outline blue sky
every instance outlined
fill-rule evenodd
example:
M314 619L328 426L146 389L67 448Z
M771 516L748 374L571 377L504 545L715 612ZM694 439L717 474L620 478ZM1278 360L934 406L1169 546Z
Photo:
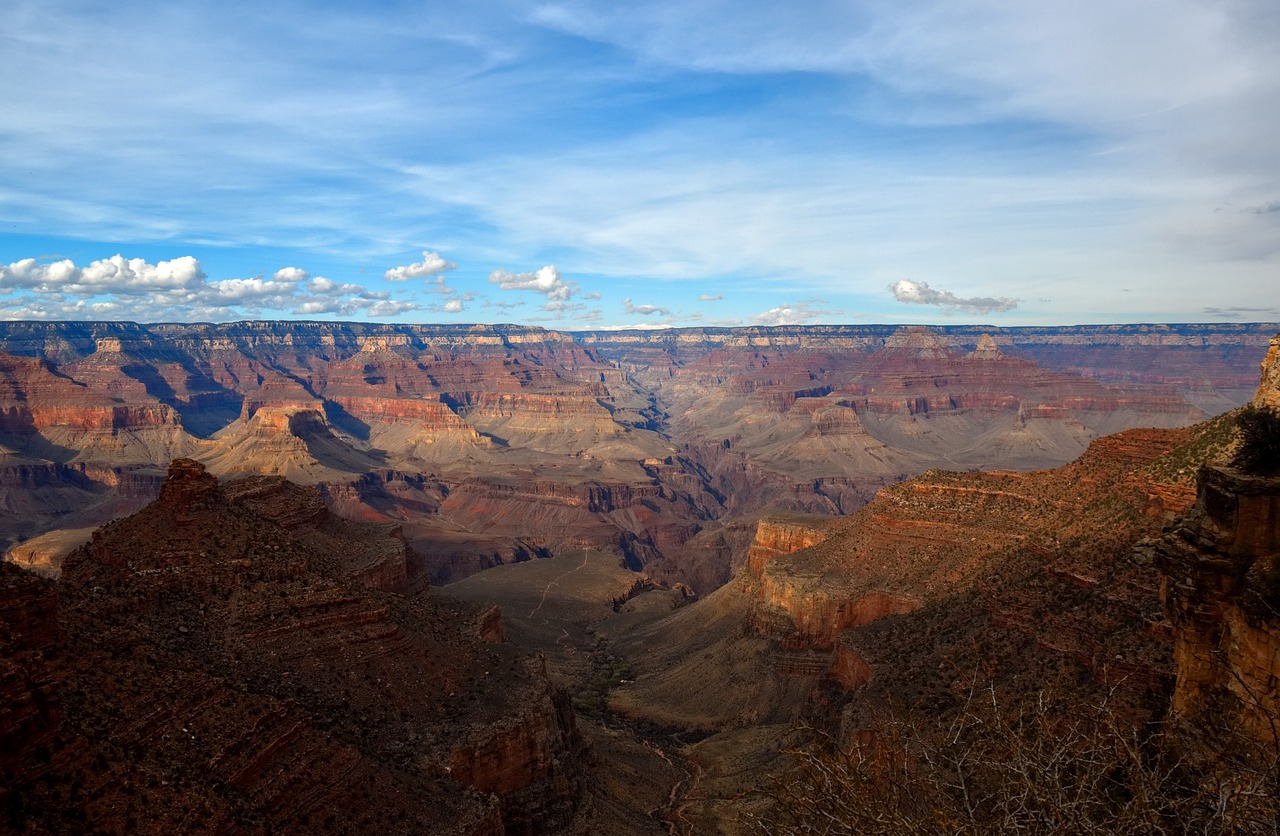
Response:
M292 318L422 322L518 322L567 329L827 322L1053 324L1159 321L1280 320L1280 5L1273 0L812 0L791 4L711 0L630 3L398 2L82 2L7 0L0 36L0 318L158 320Z

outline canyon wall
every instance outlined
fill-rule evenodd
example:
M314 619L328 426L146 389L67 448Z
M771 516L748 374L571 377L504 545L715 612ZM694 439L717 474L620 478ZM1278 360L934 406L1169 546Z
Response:
M1041 328L838 326L563 333L529 327L280 322L173 324L22 322L0 324L0 509L0 543L20 560L57 572L57 544L74 542L70 535L21 547L46 532L84 530L136 509L153 497L170 459L191 456L220 478L274 474L320 487L331 507L352 518L395 525L423 559L410 570L440 584L496 564L583 547L611 551L632 566L706 593L729 578L740 554L717 545L713 561L696 550L743 520L778 512L849 514L866 504L878 489L933 468L1030 470L1069 462L1099 435L1135 426L1180 427L1246 401L1258 354L1276 328L1256 325L1116 326Z

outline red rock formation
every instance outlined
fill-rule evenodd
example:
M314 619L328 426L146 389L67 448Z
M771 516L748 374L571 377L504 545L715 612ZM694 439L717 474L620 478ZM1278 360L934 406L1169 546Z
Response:
M896 631L891 624L931 624L946 619L948 626L919 627L957 640L975 630L1018 635L1045 659L1069 660L1105 683L1125 682L1126 699L1136 705L1145 694L1163 687L1169 667L1162 659L1156 572L1124 558L1134 541L1157 530L1165 514L1159 502L1173 503L1170 511L1182 511L1180 476L1154 478L1154 465L1181 447L1217 432L1208 426L1192 431L1136 430L1098 440L1078 462L1064 468L1027 474L933 472L882 491L870 505L846 519L831 522L822 538L768 536L800 548L776 549L753 544L749 588L755 601L751 622L758 633L774 637L791 655L803 647L830 652L830 676L848 688L860 688L874 679L890 691L912 687L902 672L880 669L895 662L891 642L917 639L879 639ZM952 609L919 609L946 601ZM911 667L913 676L927 676L926 669ZM955 608L971 606L968 617Z
M716 519L778 511L850 514L879 489L932 466L1037 468L1070 460L1093 435L1135 424L1174 424L1197 416L1196 404L1227 405L1238 379L1232 362L1260 340L1258 328L1237 326L998 329L833 326L569 335L529 328L249 322L220 325L138 325L115 323L10 323L0 327L0 443L21 466L74 465L95 484L86 486L54 467L55 490L26 492L28 505L49 495L48 507L6 537L34 536L63 523L96 524L133 507L102 500L102 492L118 493L113 474L154 473L176 455L198 458L219 475L274 473L328 488L347 514L402 523L414 543L437 535L460 564L445 575L555 543L608 548L634 562L662 564L663 577L700 586L729 576L729 565L705 566L682 578L674 560L691 537ZM536 517L520 492L497 515L520 524L497 535L416 492L352 490L368 473L418 473L441 486L481 482L500 486L511 478L558 485L607 485L611 493L660 491L624 508L588 504L585 515ZM1168 374L1155 357L1175 357ZM1090 379L1124 379L1123 389ZM75 491L97 491L97 500L88 502ZM1049 369L1045 356L1071 367ZM69 505L84 509L64 521Z
M827 530L833 522L832 518L813 515L806 516L790 515L765 517L760 520L747 554L747 571L758 578L762 575L766 561L776 556L789 554L817 545L826 539Z
M23 744L8 805L27 827L48 831L96 829L142 833L193 832L305 833L326 830L483 834L539 832L566 826L577 792L577 739L567 701L549 686L541 664L494 643L493 613L425 597L390 596L357 582L368 564L405 551L388 526L360 526L329 515L316 493L269 478L220 486L197 462L175 461L158 500L134 517L110 524L67 561L58 590L63 612L56 693L71 718L49 743L48 767L39 781L30 778L30 743ZM0 605L5 620L38 625L29 605ZM22 720L15 739L40 739L31 720ZM7 674L0 686L14 692Z
M1280 580L1280 479L1251 476L1220 468L1204 468L1199 475L1199 492L1195 506L1156 546L1157 561L1166 575L1161 593L1174 627L1177 679L1170 710L1174 717L1219 730L1224 720L1280 753Z

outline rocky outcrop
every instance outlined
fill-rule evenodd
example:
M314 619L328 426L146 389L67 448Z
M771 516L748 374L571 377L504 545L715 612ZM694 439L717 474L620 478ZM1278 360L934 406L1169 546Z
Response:
M747 571L759 579L766 563L773 557L792 553L815 546L826 539L827 530L833 522L833 518L814 515L765 516L757 524L755 536L750 545L747 555Z
M1271 340L1267 353L1261 365L1262 369L1262 378L1252 400L1252 406L1280 411L1280 335Z
M264 478L221 485L194 460L175 461L158 500L133 517L112 522L67 560L57 591L62 614L53 677L11 677L8 665L23 656L5 652L0 686L18 712L1 715L9 809L19 830L68 831L305 833L339 829L399 833L498 834L554 831L568 825L578 793L580 746L567 700L549 683L543 665L500 643L500 619L489 609L423 596L389 594L370 581L367 567L406 552L392 527L349 523L330 515L315 491ZM47 597L0 592L0 620L26 625L14 635L24 648L52 631L38 627ZM40 723L46 704L62 705L63 722L52 736Z
M1199 472L1199 491L1194 509L1175 524L1156 545L1157 563L1165 574L1162 596L1174 628L1177 679L1170 710L1174 717L1220 732L1225 722L1279 752L1280 746L1280 479L1251 476L1223 468L1205 468Z

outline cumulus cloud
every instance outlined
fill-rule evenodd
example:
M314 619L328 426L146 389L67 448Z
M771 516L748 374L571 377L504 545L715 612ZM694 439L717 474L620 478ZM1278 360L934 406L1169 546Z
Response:
M406 312L419 309L418 305L412 302L396 300L376 301L367 308L366 314L371 317L385 317L394 316Z
M1013 310L1018 306L1019 300L1015 298L997 297L978 297L962 298L948 291L931 288L928 283L903 279L890 284L888 288L897 301L908 304L928 305L952 309L966 313L983 314Z
M634 305L631 298L627 297L624 301L624 309L627 314L646 316L657 314L665 316L670 316L670 310L664 307L646 304L642 305Z
M403 281L420 278L428 279L434 277L436 282L443 282L443 273L456 269L456 264L448 261L436 253L429 251L422 251L423 260L417 263L391 268L385 272L384 278L389 281Z
M109 293L117 295L139 295L194 288L204 284L206 277L195 258L187 256L151 264L142 259L126 259L118 254L113 257L92 262L84 268L77 267L69 258L47 264L41 264L31 257L5 266L0 264L0 289L22 288L45 292L61 292L90 295Z
M308 283L307 287L311 292L319 294L369 294L363 286L349 283L339 283L324 277L317 277Z
M554 265L547 265L534 272L512 273L499 269L493 270L489 276L489 283L498 285L502 290L528 290L543 294L551 301L567 301L577 292L577 285L562 278Z
M303 282L310 278L310 273L303 269L291 266L282 268L276 271L273 278L277 281L284 282Z
M152 264L142 259L128 259L118 255L80 267L68 258L47 263L31 258L0 266L0 297L5 297L4 318L9 319L191 319L222 320L288 311L297 315L392 316L418 307L412 303L387 301L389 293L368 290L362 285L332 281L297 267L280 268L269 278L258 276L210 281L194 256L185 256Z
M833 312L817 307L823 300L810 300L796 303L785 303L755 316L751 317L751 323L761 325L790 325L809 324L817 322L820 318Z

